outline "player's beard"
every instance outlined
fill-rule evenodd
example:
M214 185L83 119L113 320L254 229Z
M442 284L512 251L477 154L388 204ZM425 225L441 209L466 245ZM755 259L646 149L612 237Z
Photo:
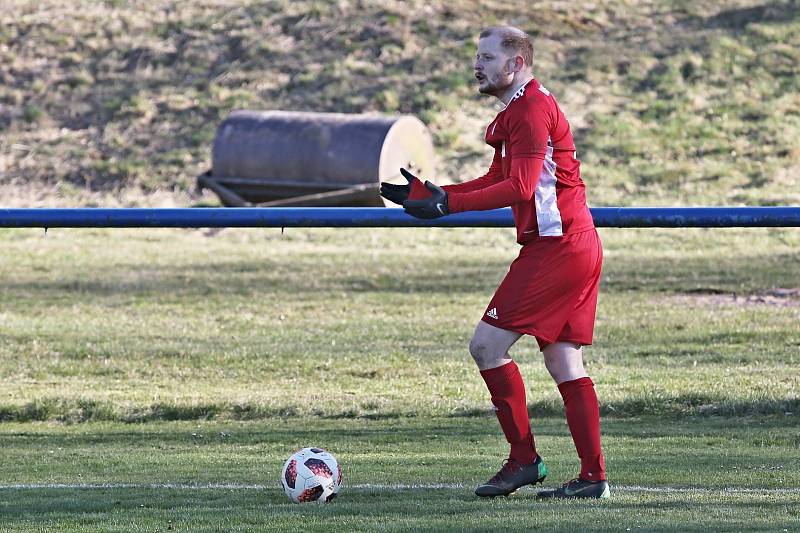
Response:
M478 89L480 93L490 95L496 97L506 91L510 87L513 82L513 77L509 78L510 71L504 67L502 72L490 78L486 78L487 83L483 86L479 85Z

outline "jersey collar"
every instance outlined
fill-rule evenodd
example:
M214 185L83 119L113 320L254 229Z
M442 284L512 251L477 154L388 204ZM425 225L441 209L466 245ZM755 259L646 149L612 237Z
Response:
M521 97L525 92L527 85L531 83L536 78L531 78L525 82L520 85L512 97L507 104L505 104L501 111L505 110L513 101Z

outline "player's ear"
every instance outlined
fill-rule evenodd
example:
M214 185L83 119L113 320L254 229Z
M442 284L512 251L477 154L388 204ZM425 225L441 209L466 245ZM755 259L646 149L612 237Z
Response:
M511 58L511 60L508 67L509 73L514 74L518 72L519 70L517 63L518 59L518 56L514 56L516 57Z
M520 56L518 55L514 57L514 64L513 71L515 72L519 72L523 70L525 66L524 59Z
M507 63L507 69L508 73L514 75L517 71L516 66L516 62L514 58L511 58Z

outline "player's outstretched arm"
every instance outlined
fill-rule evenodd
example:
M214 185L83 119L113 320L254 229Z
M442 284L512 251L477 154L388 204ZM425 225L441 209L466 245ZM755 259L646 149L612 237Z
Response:
M407 200L418 200L427 198L432 194L415 175L411 174L408 170L401 168L400 171L409 183L405 185L398 185L385 182L381 182L380 187L381 196L394 203L401 205ZM503 181L502 158L500 150L496 149L491 165L486 174L478 178L462 183L447 185L440 187L448 193L465 193L483 189Z
M502 157L500 149L495 149L495 153L491 164L486 174L475 179L457 184L446 185L442 187L449 193L463 193L470 192L482 189L498 183L504 179L502 168Z
M449 196L449 209L451 213L466 211L488 210L510 206L520 202L530 201L534 194L542 169L544 161L537 157L529 157L513 159L509 178L480 190L460 194L454 193Z

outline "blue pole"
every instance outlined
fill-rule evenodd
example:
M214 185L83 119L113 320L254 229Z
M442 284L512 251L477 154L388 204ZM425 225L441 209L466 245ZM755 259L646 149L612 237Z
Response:
M210 227L513 227L513 217L509 208L490 211L460 213L430 221L419 220L407 215L398 208L188 208L25 208L21 209L0 209L0 228L113 227L183 227L187 228ZM591 208L597 227L800 227L800 207L696 207L674 208L650 207L617 207Z

